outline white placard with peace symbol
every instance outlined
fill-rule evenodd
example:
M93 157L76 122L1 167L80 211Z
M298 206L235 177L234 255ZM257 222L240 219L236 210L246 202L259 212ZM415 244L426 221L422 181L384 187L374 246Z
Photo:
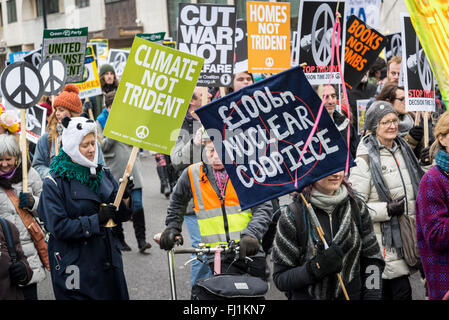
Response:
M39 69L43 82L44 87L43 92L46 95L53 95L59 93L65 84L67 72L65 61L61 57L57 56L53 56L46 59L40 64Z

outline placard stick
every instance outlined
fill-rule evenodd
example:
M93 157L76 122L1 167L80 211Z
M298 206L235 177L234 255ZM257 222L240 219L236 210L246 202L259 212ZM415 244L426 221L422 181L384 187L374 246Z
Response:
M206 105L207 104L208 96L208 87L203 87L202 94L202 106Z
M420 112L415 112L415 119L414 126L418 126L420 122Z
M317 225L316 228L320 237L320 238L324 245L325 249L329 248L328 247L328 245L324 237L324 233L321 226ZM342 279L340 273L337 273L337 277L343 292L346 299L346 300L350 300L346 289ZM301 196L305 204L307 209L310 210L313 210L313 208L311 209L310 206L310 205L306 200L302 193L300 193Z
M27 158L26 137L26 109L21 109L21 126L20 145L22 161L22 191L25 193L29 192L28 191L28 183L27 174L28 170L27 165Z
M117 209L118 210L121 201L128 181L128 178L131 173L139 151L139 147L133 146L131 153L122 178L122 182L121 182L116 196L113 204ZM112 219L109 219L107 223L106 222L105 227L112 227L116 226L116 225Z
M223 87L219 87L219 89L221 97L224 97L226 94L226 90L225 89L227 88Z
M422 115L423 115L424 129L424 146L425 148L428 147L429 143L429 136L428 119L428 112L423 112Z
M55 156L57 156L59 152L59 147L58 140L57 136L56 136L53 141L54 142L55 150Z

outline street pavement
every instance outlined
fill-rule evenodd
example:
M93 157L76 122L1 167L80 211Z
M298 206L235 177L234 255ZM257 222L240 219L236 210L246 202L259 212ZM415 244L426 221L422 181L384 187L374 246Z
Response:
M141 158L143 166L144 183L143 192L143 202L145 211L147 240L154 246L145 253L139 253L131 221L124 223L125 240L133 250L129 252L123 252L124 269L128 287L129 295L131 300L171 300L171 294L167 252L161 249L152 239L155 234L161 232L165 229L165 223L166 209L169 201L160 192L160 182L156 170L156 162L154 157L147 150ZM175 277L177 298L181 300L188 300L190 296L190 265L184 265L190 258L190 254L175 255L174 263L175 269ZM47 271L47 278L42 282L38 284L38 295L40 300L55 300L50 279L50 275ZM424 299L424 289L417 272L411 278L414 299ZM270 276L270 288L266 296L267 300L285 300L286 296L275 287ZM187 230L183 227L184 247L190 247L190 242ZM280 204L288 204L288 196L283 196Z

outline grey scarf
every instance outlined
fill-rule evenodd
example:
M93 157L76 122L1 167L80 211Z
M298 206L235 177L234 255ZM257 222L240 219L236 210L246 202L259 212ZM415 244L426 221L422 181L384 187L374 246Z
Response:
M380 158L380 146L375 134L369 134L363 138L363 142L368 150L369 160L369 165L374 185L378 194L380 201L389 202L392 200L389 189L382 174ZM419 164L411 148L405 140L398 136L394 139L401 151L405 161L406 167L410 177L415 197L417 193L420 181L424 173ZM397 217L393 216L390 220L382 223L381 225L384 245L388 248L393 247L397 249L399 257L403 257L401 236L400 235L399 223ZM407 201L407 196L405 200Z
M398 136L403 137L407 134L414 125L414 121L412 117L409 114L399 115L398 134Z

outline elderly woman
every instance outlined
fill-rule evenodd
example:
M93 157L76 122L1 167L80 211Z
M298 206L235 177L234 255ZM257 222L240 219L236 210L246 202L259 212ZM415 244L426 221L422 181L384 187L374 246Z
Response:
M345 298L336 274L340 273L350 300L368 300L381 298L381 276L384 265L374 232L371 220L366 205L354 193L344 176L344 172L340 171L317 181L303 190L304 199L296 194L294 200L280 216L272 254L274 265L273 279L276 286L279 290L287 292L288 299L315 300L339 300ZM322 242L317 232L318 225L324 232L324 237L329 248L324 250ZM368 282L374 285L367 286Z
M39 256L32 239L26 227L22 221L13 203L7 194L6 190L13 190L17 195L19 199L19 207L27 210L30 214L34 214L39 202L39 197L42 190L42 182L37 172L28 164L27 168L29 168L27 176L28 190L27 194L22 192L22 162L20 149L16 138L10 134L0 134L0 217L4 218L13 223L19 231L21 244L25 255L33 273L31 280L27 282L23 289L25 299L33 300L37 300L37 284L46 278L45 270Z
M113 205L119 187L109 170L98 164L98 156L96 124L91 120L81 117L67 118L62 121L64 127L61 138L63 146L51 165L50 174L44 181L41 199L37 210L47 229L50 233L48 248L53 288L56 299L129 299L124 273L119 241L105 225L110 218L122 222L128 220L132 212L129 187L125 192L119 210Z
M416 200L416 221L418 248L422 263L426 279L429 299L434 300L441 300L449 289L449 279L446 278L449 273L448 257L449 259L449 115L446 111L440 117L435 127L434 132L435 140L431 150L434 151L436 165L426 172L421 180Z
M407 142L402 138L398 136L398 115L394 108L389 102L381 101L375 101L365 114L365 125L367 133L361 140L357 152L356 162L357 166L351 169L350 180L354 189L358 192L367 203L374 226L375 233L386 264L383 276L383 291L384 299L408 300L412 298L412 292L409 280L410 270L404 259L402 243L398 220L399 216L405 214L414 216L414 206L420 180L424 173L419 163Z

